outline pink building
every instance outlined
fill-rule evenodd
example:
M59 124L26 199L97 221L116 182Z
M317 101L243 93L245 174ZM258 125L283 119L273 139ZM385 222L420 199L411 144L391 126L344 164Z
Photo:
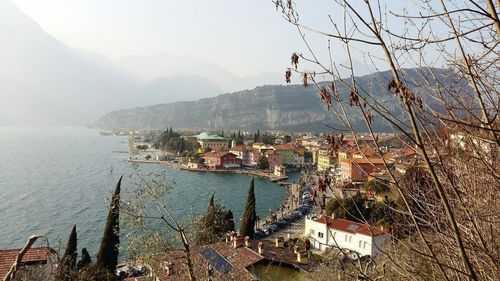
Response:
M271 150L270 151L266 151L264 155L268 159L269 165L269 169L274 171L275 167L275 166L282 165L283 163L283 159L282 155L278 152Z

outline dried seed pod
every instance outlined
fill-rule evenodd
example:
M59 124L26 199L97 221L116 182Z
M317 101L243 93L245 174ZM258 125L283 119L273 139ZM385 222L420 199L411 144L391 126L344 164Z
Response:
M303 86L306 87L308 86L308 75L307 73L303 73L303 78L302 83L303 81Z
M291 83L291 77L292 73L290 68L288 68L285 73L285 77L286 83Z
M297 65L299 60L299 56L295 53L293 53L291 57L291 64L295 66L295 69L297 69Z
M320 88L320 97L323 102L327 105L328 109L329 110L332 105L331 93L329 92L327 88L323 86L323 87Z
M354 90L351 90L349 98L349 102L350 106L357 105L355 106L359 106L360 105L359 100L359 98L357 94Z
M371 125L373 120L373 116L369 110L366 115L366 118L368 125L372 126Z

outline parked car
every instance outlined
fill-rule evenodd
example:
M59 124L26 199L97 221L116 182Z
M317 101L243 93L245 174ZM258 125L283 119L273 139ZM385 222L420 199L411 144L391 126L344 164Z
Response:
M271 225L264 225L261 229L264 233L266 235L271 235L269 234L273 233L273 231L270 226Z
M273 223L272 222L269 226L272 232L275 232L279 230L280 228L277 224Z
M257 229L255 232L254 237L255 239L259 239L265 237L266 235L266 233L261 229Z
M285 220L279 220L274 223L280 227L278 228L283 228L291 224Z

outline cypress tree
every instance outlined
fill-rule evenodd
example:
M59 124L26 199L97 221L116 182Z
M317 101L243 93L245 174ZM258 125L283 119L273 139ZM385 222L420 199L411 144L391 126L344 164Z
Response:
M118 263L119 245L119 207L120 195L121 181L123 176L121 176L116 186L116 188L111 201L103 236L101 242L100 248L96 258L97 265L114 272Z
M226 227L224 232L230 232L235 230L235 226L233 214L231 210L228 210L225 217L226 225Z
M65 251L62 257L55 275L54 278L57 281L73 280L75 272L74 271L76 265L77 253L77 240L76 225L74 225L70 234Z
M77 254L78 256L77 249L77 238L76 225L74 225L70 234L64 254L61 260L64 264L66 266L73 268L76 266Z
M256 219L255 201L254 184L254 178L252 178L249 189L248 194L247 201L240 228L239 234L243 236L248 236L253 239Z
M212 195L210 200L209 203L208 207L208 211L210 211L211 208L213 208L215 204L214 199L215 191Z
M90 264L91 264L91 258L86 248L83 248L82 251L81 256L79 262L78 260L77 269L79 270L85 267Z

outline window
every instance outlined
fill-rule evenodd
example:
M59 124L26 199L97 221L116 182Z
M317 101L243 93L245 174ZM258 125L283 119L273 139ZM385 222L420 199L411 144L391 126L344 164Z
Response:
M318 232L318 238L323 238L324 234L322 232Z
M310 234L313 235L315 234L315 230L314 229L310 229Z
M348 240L348 235L345 235L345 242L349 241Z
M367 245L367 242L364 242L363 244L363 248L366 249Z
M349 242L351 242L352 238L352 236L349 236Z
M358 247L361 248L362 246L362 241L360 239Z

